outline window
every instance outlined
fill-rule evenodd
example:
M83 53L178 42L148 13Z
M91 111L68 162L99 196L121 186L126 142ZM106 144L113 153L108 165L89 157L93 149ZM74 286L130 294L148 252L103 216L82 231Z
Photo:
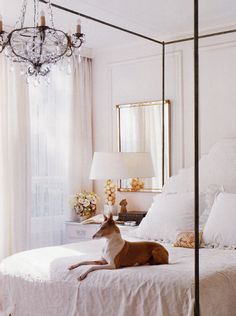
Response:
M32 187L32 248L37 247L58 244L62 242L63 227L66 213L69 206L67 173L68 169L69 127L70 97L70 76L63 71L60 71L58 67L54 67L51 74L51 84L47 85L42 81L40 85L30 85L31 131Z

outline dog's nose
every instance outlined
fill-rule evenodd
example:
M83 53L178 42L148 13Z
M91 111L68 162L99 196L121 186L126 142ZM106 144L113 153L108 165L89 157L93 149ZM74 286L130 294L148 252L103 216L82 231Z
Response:
M92 236L92 239L96 239L101 238L101 236L98 232L96 233Z

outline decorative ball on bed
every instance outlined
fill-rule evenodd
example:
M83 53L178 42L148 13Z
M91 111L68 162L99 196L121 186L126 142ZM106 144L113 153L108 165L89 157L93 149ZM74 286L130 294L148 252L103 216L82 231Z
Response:
M142 189L144 189L144 182L142 181L138 178L132 178L131 185L132 191L138 191Z
M84 191L80 193L76 193L72 198L71 203L74 210L77 216L79 221L82 221L87 219L95 215L96 211L96 208L99 198L94 192L90 192Z

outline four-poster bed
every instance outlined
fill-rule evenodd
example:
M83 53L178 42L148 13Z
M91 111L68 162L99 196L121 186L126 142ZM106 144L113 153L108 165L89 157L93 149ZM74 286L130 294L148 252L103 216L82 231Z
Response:
M113 270L105 270L93 273L81 282L77 281L78 276L86 270L86 266L71 271L67 270L70 265L80 261L97 259L104 243L101 239L73 244L37 249L16 254L5 259L0 266L0 309L11 312L13 316L50 316L87 315L91 316L106 315L125 315L132 316L147 315L194 316L194 306L193 249L179 248L172 247L172 243L163 243L170 253L170 264L158 266L144 266ZM200 289L201 315L228 316L234 316L236 308L236 257L236 241L233 247L224 248L214 248L210 245L200 250ZM236 192L236 173L232 173L232 177L228 176L232 170L236 171L236 139L229 139L216 144L209 153L200 160L201 180L201 191L205 192L209 185L213 183L222 185L227 192ZM163 189L164 196L179 197L189 196L193 190L193 168L181 170L178 175L169 178ZM132 236L125 235L125 239L136 241L141 240L137 233ZM157 232L156 222L152 229ZM154 214L159 210L156 205ZM152 227L148 227L148 234ZM234 221L232 225L234 229Z
M145 267L145 274L141 275L137 280L133 287L134 289L139 286L138 282L147 277L149 281L153 278L155 282L159 283L160 287L165 287L162 282L167 279L167 286L172 288L166 295L170 295L167 301L159 299L158 303L164 306L169 304L173 304L175 310L163 307L160 309L154 304L156 309L152 309L160 315L192 315L194 310L194 316L200 316L199 269L199 157L199 47L198 43L200 38L222 35L236 32L236 29L199 36L198 13L198 0L194 0L194 36L192 37L168 41L162 41L148 37L89 16L52 3L55 8L68 12L121 31L144 39L155 43L162 46L162 105L164 110L165 94L165 49L167 45L194 40L194 157L194 225L195 239L194 262L194 292L191 283L191 278L187 278L186 283L180 278L178 274L181 270L177 267L173 273L177 276L173 284L167 277L169 267L165 267L157 277L147 276L150 268ZM100 278L98 273L87 284L87 288L85 283L77 284L73 280L66 272L62 272L70 261L74 258L86 256L90 257L92 252L101 246L99 243L94 246L89 243L84 243L79 250L77 246L69 246L41 249L37 249L30 252L27 258L27 252L6 259L3 271L7 271L7 263L12 269L19 259L22 264L22 269L17 270L13 277L19 290L21 286L19 279L21 273L26 277L23 283L25 287L26 293L30 293L30 288L26 283L31 281L37 286L42 299L43 295L43 291L37 283L42 276L36 271L31 270L27 276L27 267L34 262L35 258L39 259L50 254L50 258L46 264L48 268L44 271L43 282L48 281L51 276L54 280L54 285L50 284L49 288L45 287L46 293L50 296L51 291L55 289L56 293L52 295L53 300L58 295L59 299L61 294L71 303L73 302L72 309L65 309L60 305L61 311L72 314L75 312L74 307L80 308L81 316L84 313L91 315L98 311L90 307L90 310L85 307L78 307L77 296L85 300L86 295L91 295L95 286L98 296L96 303L98 308L100 299L100 307L103 308L102 299L109 307L109 301L104 300L104 295L108 295L111 286L118 280L119 287L119 291L124 292L121 296L121 301L126 304L125 300L130 293L127 285L136 274L135 268L130 268L131 276L122 271L116 271L114 280L112 274L115 271L110 271L106 274L108 287L102 290L104 271L101 274ZM233 269L236 258L236 253L224 256L222 252L216 251L220 259L216 267L219 271L223 267L228 264L229 269L227 273L233 272L230 276L234 283L236 280L236 271ZM186 250L174 250L173 257L176 262L183 260L183 264L180 268L185 270L189 277L190 275L189 265L191 265L191 259L188 252L186 256ZM119 304L114 304L119 311L118 315L136 315L135 311L139 313L142 311L139 303L136 301L138 307L134 312L130 308L119 309ZM150 283L141 294L152 297L147 303L154 302L155 296L153 289L153 283ZM232 293L227 291L227 284L220 280L222 283L213 283L211 290L217 285L222 284L222 289L215 293L215 297L219 299L223 289L228 295L233 297ZM204 295L210 294L204 288L202 297L204 312L210 312L217 316L215 306L208 310L207 303L204 299ZM213 264L216 257L212 252L217 250L206 250L203 255L203 262L206 262L209 257L213 255L212 265ZM204 278L203 283L210 278L215 269L208 269L204 266ZM5 304L12 308L15 302L10 302L5 293ZM64 281L68 282L67 292L60 288L61 284L66 284ZM177 299L174 291L178 292L178 286L183 291ZM164 156L164 126L163 124L162 136L163 142L162 153ZM225 300L225 304L228 304L226 295L222 295ZM127 277L127 284L120 281ZM165 187L165 192L169 192L167 183ZM164 165L163 167L163 183L164 185ZM228 314L233 315L233 308ZM77 292L77 288L81 289L80 293ZM113 311L108 307L107 312ZM51 253L54 248L55 254ZM110 308L114 307L111 302ZM47 308L51 309L52 307L48 305ZM46 3L46 0L39 0ZM134 301L138 299L134 296ZM173 289L174 283L176 287ZM186 294L190 290L190 294ZM38 307L40 311L40 303ZM163 310L163 314L159 313ZM39 313L36 315L44 315ZM145 315L145 308L143 312ZM114 290L113 294L116 295Z

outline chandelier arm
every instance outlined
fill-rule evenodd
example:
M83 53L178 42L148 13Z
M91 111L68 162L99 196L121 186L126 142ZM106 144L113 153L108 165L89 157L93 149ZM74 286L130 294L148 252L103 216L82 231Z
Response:
M71 57L73 53L73 51L71 47L69 46L66 53L66 57Z
M1 31L3 32L0 32L0 53L2 53L9 41L7 34L5 31ZM6 35L6 40L4 39L4 35Z
M0 53L2 53L5 47L4 44L2 45L0 45Z
M73 48L79 49L83 43L83 38L84 34L81 34L80 37L77 37L75 42L71 41L70 44Z

